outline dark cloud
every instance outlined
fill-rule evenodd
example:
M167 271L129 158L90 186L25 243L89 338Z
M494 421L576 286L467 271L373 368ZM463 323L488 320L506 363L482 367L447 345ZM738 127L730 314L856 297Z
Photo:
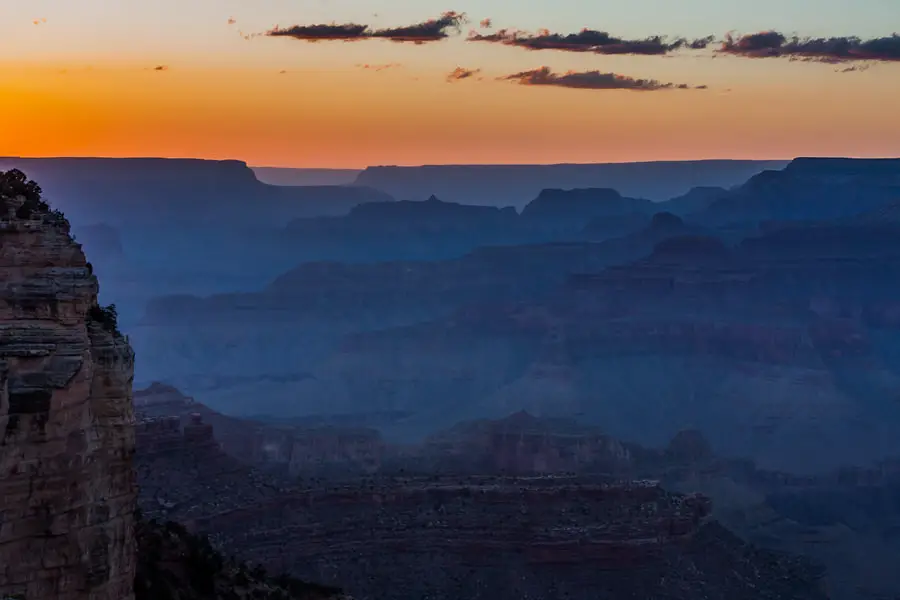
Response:
M288 37L309 42L326 41L356 41L368 39L385 39L397 42L407 42L419 44L441 40L448 37L448 30L459 29L460 25L466 22L466 14L449 11L437 18L406 26L373 30L366 25L353 23L339 24L296 25L285 29L277 27L264 34L273 37Z
M663 83L653 79L638 79L613 73L605 73L597 71L576 72L572 71L562 74L557 74L547 67L542 67L499 78L503 80L515 81L522 85L546 85L580 89L609 90L658 91L676 89L706 89L706 85L694 88L686 84Z
M310 42L325 41L354 41L364 39L371 36L367 25L353 24L344 24L340 25L334 24L319 24L315 25L296 25L286 29L274 28L265 34L271 37L289 37Z
M789 37L777 31L765 31L738 36L729 33L723 42L719 52L753 58L787 58L811 62L840 63L854 61L900 61L900 36L896 33L890 36L866 40L856 37L802 38L797 36Z
M686 48L695 49L704 49L715 39L710 37L693 40L682 38L669 39L664 36L654 36L642 39L630 40L615 37L606 32L587 29L583 29L580 33L566 34L552 33L545 29L535 34L530 34L508 29L504 29L492 34L483 35L473 31L468 36L469 41L489 42L525 48L531 50L558 50L574 52L586 52L606 54L664 55L673 51Z
M230 25L236 24L237 20L233 17L229 17L227 21L227 24Z
M158 65L152 69L155 71L165 71L169 70L169 67L166 65Z
M470 78L480 73L480 69L469 69L462 67L457 67L446 76L447 82L453 82Z
M371 33L371 37L388 39L392 41L403 42L421 43L441 40L448 37L447 30L452 29L458 30L467 20L465 13L458 13L454 11L444 12L438 19L433 19L409 26L400 27L377 30Z
M480 20L480 27L486 29L491 29L493 25L492 20L493 19L487 18Z

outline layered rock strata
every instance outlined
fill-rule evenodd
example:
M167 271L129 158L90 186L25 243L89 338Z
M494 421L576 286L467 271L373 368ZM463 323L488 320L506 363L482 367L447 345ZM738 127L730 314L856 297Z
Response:
M800 560L768 554L748 546L708 519L710 504L704 496L668 494L651 481L614 483L558 478L477 478L453 479L434 478L376 481L298 491L273 499L272 503L214 515L191 523L199 530L211 532L218 545L242 548L246 559L326 583L341 580L356 598L410 600L414 598L577 599L598 598L786 598L824 598L816 585L817 570Z
M0 173L0 598L26 598L30 600L119 600L132 598L135 564L133 520L136 486L131 461L134 445L131 399L134 353L97 304L98 282L79 245L70 237L68 221L41 201L39 188L18 172Z

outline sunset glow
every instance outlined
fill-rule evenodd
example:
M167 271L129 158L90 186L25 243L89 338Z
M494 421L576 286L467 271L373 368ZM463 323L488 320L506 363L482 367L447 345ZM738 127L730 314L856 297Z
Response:
M709 13L705 20L664 19L656 12L676 10L667 4L645 0L627 14L605 2L587 9L572 1L573 19L555 18L549 1L524 14L499 0L457 7L470 15L470 22L446 39L417 45L380 40L311 42L245 34L265 32L280 23L357 22L383 27L415 23L444 12L435 3L387 2L361 9L351 2L310 3L306 8L272 0L250 10L245 3L198 0L187 15L177 13L174 2L162 2L153 11L127 0L115 12L99 0L79 3L79 12L61 0L45 0L0 10L14 32L0 42L0 108L8 125L0 142L0 156L182 156L241 159L258 166L361 167L372 164L592 162L705 158L786 158L798 155L900 155L900 120L894 115L900 94L900 62L838 64L716 55L715 49L682 51L671 56L599 55L594 53L530 50L503 45L466 42L466 34L488 16L496 27L549 28L570 34L588 26L624 36L724 34L726 30L755 31L763 19L738 10L716 12L712 1L694 0L688 4ZM802 11L770 11L768 20L785 31L816 35L890 36L879 24L900 22L897 3L873 1L855 20L840 13L852 3L832 0L801 19ZM594 71L707 89L577 89L523 84L498 78L544 66L557 73ZM460 80L446 77L458 67L479 71ZM645 27L635 21L635 14L646 15ZM812 8L812 2L787 3Z

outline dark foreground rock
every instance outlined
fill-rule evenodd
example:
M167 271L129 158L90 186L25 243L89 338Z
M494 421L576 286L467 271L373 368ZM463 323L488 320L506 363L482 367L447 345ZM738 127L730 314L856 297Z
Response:
M243 563L225 558L211 546L205 538L190 534L183 526L173 522L162 524L152 521L137 520L136 524L137 556L137 572L135 582L135 600L351 600L337 589L304 582L286 575L271 577L260 567L252 568Z

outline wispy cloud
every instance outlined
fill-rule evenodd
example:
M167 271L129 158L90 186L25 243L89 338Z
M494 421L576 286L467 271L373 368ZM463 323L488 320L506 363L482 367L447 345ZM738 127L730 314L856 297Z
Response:
M153 70L159 72L164 71L168 71L169 67L166 65L157 65L157 66L153 68Z
M468 41L495 43L524 48L530 50L553 50L607 54L664 55L673 51L687 48L694 49L704 49L715 41L713 36L692 40L681 38L670 39L664 36L656 36L632 40L615 37L606 32L588 29L583 29L580 33L565 34L553 33L545 29L533 34L510 29L503 29L491 34L480 34L474 31L469 34Z
M244 39L248 41L252 40L254 38L266 35L268 34L263 33L245 33L241 30L238 30L238 34Z
M453 82L471 78L480 73L481 69L469 69L459 66L446 75L446 82Z
M379 71L383 71L389 69L402 67L399 63L373 64L366 63L355 65L358 67L366 70Z
M493 26L492 19L490 18L486 18L481 20L479 24L481 28L486 29L491 29Z
M276 27L264 34L271 37L288 37L308 42L329 41L357 41L369 39L384 39L397 42L407 42L417 44L438 41L449 37L448 30L459 30L460 26L467 21L466 14L449 11L437 18L406 26L378 29L372 29L367 25L354 23L336 24L295 25L288 28Z
M819 38L788 36L776 31L765 31L756 33L741 35L728 34L720 47L718 52L752 58L785 58L815 62L838 63L857 61L900 61L900 36L896 33L890 36L865 40L854 36Z
M563 74L554 73L550 68L544 66L502 77L501 80L514 81L522 85L539 86L554 86L581 89L606 90L657 91L679 89L707 89L707 86L692 86L685 84L664 83L653 79L640 79L614 73L606 73L598 71L589 71L581 72L569 71Z
M836 72L844 73L855 72L860 72L868 70L871 66L871 64L863 63L865 64L856 64L838 69L836 69Z
M228 26L229 25L233 25L237 23L236 19L233 17L229 17L227 21Z
M33 25L41 25L47 23L47 18L38 18L40 19L35 19L32 21Z

